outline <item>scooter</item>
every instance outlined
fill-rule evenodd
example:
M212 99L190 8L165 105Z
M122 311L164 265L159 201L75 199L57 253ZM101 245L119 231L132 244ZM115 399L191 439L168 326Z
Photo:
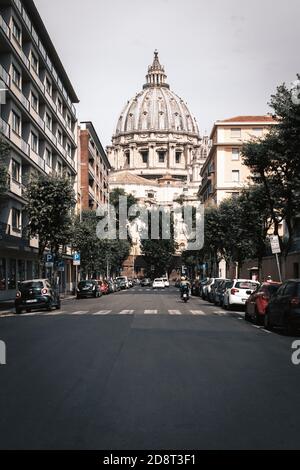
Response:
M189 289L188 287L184 287L182 290L182 292L181 296L184 302L187 303L189 299Z

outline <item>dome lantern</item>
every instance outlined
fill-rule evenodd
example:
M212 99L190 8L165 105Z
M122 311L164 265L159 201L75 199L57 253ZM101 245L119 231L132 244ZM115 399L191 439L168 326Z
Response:
M154 52L154 58L153 63L152 65L148 67L148 73L146 76L146 83L143 88L145 89L151 87L164 87L169 88L169 86L165 81L167 77L165 73L165 71L164 66L161 65L158 56L158 52L156 49Z

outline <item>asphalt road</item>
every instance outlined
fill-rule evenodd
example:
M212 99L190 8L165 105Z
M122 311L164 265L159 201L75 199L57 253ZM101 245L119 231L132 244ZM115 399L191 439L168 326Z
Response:
M0 317L0 340L5 341L7 349L7 365L0 367L0 449L102 449L106 450L159 449L275 449L300 448L300 366L293 366L291 360L293 338L279 333L269 333L244 322L241 312L225 312L197 298L192 298L188 304L182 304L174 287L161 293L138 288L99 299L65 301L60 311Z

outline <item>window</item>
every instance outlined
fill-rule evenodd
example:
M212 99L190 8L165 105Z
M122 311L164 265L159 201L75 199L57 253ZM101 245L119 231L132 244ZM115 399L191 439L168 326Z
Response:
M13 65L12 68L12 80L15 85L20 89L21 89L21 75L17 68Z
M232 151L232 160L235 161L239 161L240 157L240 149L238 148L233 148Z
M231 138L239 138L237 139L241 138L241 129L239 128L232 128L231 131Z
M142 160L143 164L148 164L148 151L146 150L141 152Z
M12 33L14 37L21 46L21 38L22 34L21 29L15 21L14 19L12 25L13 26L12 31Z
M71 146L68 142L67 144L67 152L68 156L70 156L71 158L72 152Z
M16 260L14 259L10 259L8 265L8 289L15 289L16 287Z
M72 122L71 119L70 115L67 113L66 116L67 126L71 129ZM98 156L98 153L97 154Z
M48 95L52 96L52 84L48 77L46 77L46 90L48 94Z
M58 97L57 101L58 111L59 111L62 116L63 114L63 103L61 99L61 98Z
M252 132L254 136L255 135L257 137L261 137L263 133L263 128L253 128Z
M47 167L52 167L52 154L50 150L46 148L46 164L49 166Z
M21 168L21 167L20 163L13 159L12 162L12 177L14 181L19 182L20 182Z
M12 112L12 128L15 133L20 136L20 132L21 122L20 116L13 111Z
M63 167L61 162L57 162L57 173L60 175L62 175L63 171Z
M233 170L232 173L232 182L240 182L240 171L238 170Z
M19 209L13 208L12 211L12 227L14 231L16 231L20 232L21 230L21 213Z
M32 67L37 74L38 74L39 62L37 57L32 51L31 53L31 61Z
M165 158L166 152L164 151L158 151L158 157L159 163L165 163Z
M63 135L60 129L58 129L57 132L57 138L60 145L64 144L63 143Z
M52 130L52 118L46 111L46 127L50 130Z
M31 105L33 109L37 112L38 112L39 102L37 95L35 95L32 91L31 96Z
M181 159L182 155L181 152L176 152L176 164L180 164L181 163Z
M36 153L38 153L38 136L33 132L31 132L31 146L32 150Z

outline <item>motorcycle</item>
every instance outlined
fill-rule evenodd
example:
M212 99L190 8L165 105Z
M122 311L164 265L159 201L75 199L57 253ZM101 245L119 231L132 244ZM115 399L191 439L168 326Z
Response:
M182 290L181 296L184 302L187 303L189 299L189 287L187 286L185 287L183 287Z

